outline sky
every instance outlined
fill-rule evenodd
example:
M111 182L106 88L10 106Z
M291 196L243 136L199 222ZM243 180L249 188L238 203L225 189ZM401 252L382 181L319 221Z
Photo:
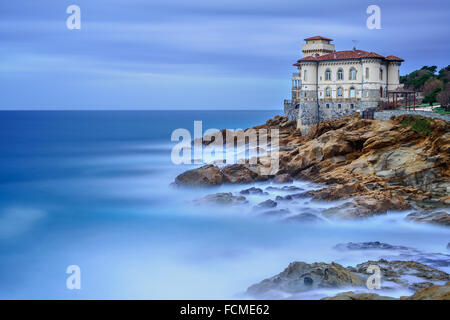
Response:
M0 5L0 109L246 109L282 109L283 100L290 97L291 73L297 70L291 65L302 56L300 48L304 38L320 35L334 39L336 50L350 50L356 42L356 48L386 55L392 54L405 59L400 74L408 73L425 65L436 65L441 68L449 64L450 2L440 0L380 1L350 0L346 1L326 0L309 1L299 0L40 0L1 0ZM69 15L65 12L69 5L78 5L81 10L81 30L69 30L65 24ZM381 29L369 30L366 25L368 5L377 4L381 10Z

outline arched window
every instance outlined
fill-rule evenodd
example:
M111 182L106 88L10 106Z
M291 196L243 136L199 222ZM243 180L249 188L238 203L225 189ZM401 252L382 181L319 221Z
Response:
M351 70L350 68L350 73L349 77L350 75L349 79L352 80L356 80L356 71L353 67Z
M383 89L384 88L380 87L380 97L383 97Z
M329 87L327 87L325 91L326 98L327 97L331 97L331 91Z
M329 80L327 81L331 80L331 70L327 69L325 72L325 80Z
M307 81L307 70L304 70L304 81Z
M353 87L351 87L349 93L350 98L354 98L355 96L355 88Z
M369 69L370 68L366 67L366 76L365 74L366 79L369 79Z
M338 97L342 97L343 95L343 91L342 87L339 87L337 93L338 93Z
M380 80L383 80L383 69L380 68Z
M338 80L343 80L343 70L341 69L339 69L337 75Z

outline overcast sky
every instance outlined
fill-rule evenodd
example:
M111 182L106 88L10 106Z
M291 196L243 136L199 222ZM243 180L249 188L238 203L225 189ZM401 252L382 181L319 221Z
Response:
M352 49L353 40L358 40L357 48L386 55L393 54L405 59L400 73L406 73L426 65L436 65L440 68L449 64L450 2L441 0L379 1L352 0L348 1L260 0L18 0L10 1L2 0L0 4L0 109L80 108L85 109L95 108L204 109L278 109L290 94L290 74L296 71L292 64L301 57L300 45L306 37L320 35L334 39L337 50ZM81 9L81 30L68 30L66 26L66 7L76 3ZM366 9L371 3L381 7L381 30L369 30L366 26Z

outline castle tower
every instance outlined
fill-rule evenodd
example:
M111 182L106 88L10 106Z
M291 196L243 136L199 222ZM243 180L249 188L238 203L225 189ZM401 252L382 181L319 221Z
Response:
M314 36L316 37L312 37L304 39L306 43L302 45L302 51L304 55L304 57L313 56L313 57L320 56L331 53L335 51L335 45L330 42L334 40L333 39L327 38L320 36Z

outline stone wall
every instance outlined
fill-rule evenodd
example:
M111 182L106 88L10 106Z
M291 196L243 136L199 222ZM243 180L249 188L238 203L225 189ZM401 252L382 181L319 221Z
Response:
M431 112L424 111L402 110L388 110L384 111L380 111L374 113L374 119L381 120L388 120L393 116L397 116L407 114L421 116L437 119L440 119L446 121L450 121L450 115L439 114Z

